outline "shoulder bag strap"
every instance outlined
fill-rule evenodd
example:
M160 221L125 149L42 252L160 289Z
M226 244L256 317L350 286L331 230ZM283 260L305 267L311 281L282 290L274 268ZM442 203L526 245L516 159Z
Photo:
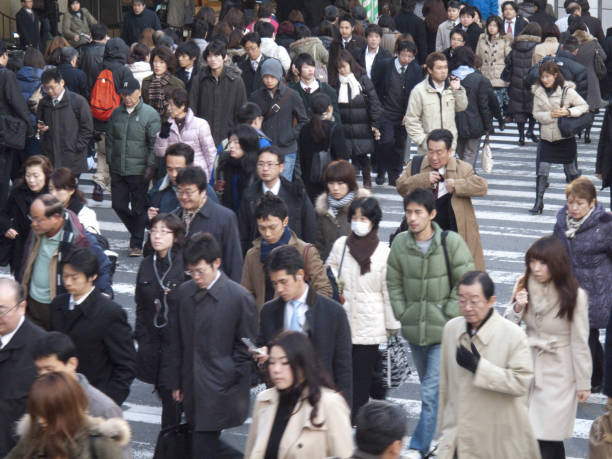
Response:
M449 232L450 231L446 230L442 232L441 238L441 242L443 250L445 261L447 273L450 289L452 290L453 286L451 269L450 262L447 249L446 240Z
M290 94L289 88L286 88L286 90L284 94L280 97L279 101L275 103L276 102L272 101L273 102L269 108L264 116L264 119L268 119L272 114L277 113L272 109L275 105L279 106L279 111L281 106L288 98L289 98Z
M342 254L340 264L339 263L338 276L336 277L340 278L341 273L345 256L347 246L347 242L345 240L345 243Z
M303 255L302 253L304 264L305 278L304 280L308 282L310 279L310 277L308 273L306 268L307 264L307 258L310 248L314 245L310 244L306 244L305 248L304 246Z

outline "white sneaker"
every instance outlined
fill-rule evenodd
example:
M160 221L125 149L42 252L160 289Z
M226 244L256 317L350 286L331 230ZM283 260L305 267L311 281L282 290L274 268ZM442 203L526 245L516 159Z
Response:
M412 449L409 449L404 457L406 459L422 459L422 455L421 455L420 451Z

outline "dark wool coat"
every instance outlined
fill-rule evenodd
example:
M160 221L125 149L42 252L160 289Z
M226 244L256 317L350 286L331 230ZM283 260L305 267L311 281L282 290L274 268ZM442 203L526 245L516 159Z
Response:
M612 104L606 109L600 134L600 138L598 146L595 172L602 175L602 189L603 189L612 185Z
M456 114L456 123L459 137L465 139L470 139L479 138L491 129L491 114L489 108L488 85L490 84L487 79L479 71L475 71L467 76L461 81L461 85L465 88L468 101L467 109Z
M104 295L96 288L85 300L72 311L68 309L70 294L65 294L55 297L50 306L51 314L51 330L61 332L71 337L76 346L79 363L79 372L86 376L92 385L110 397L119 407L129 395L131 384L135 376L136 353L133 342L133 333L125 309Z
M591 35L583 31L579 30L574 33L574 37L578 38L579 46L575 59L585 67L587 72L588 86L586 101L589 105L590 110L596 110L602 107L602 103L600 90L599 81L594 68L594 55L597 51L605 61L607 56L598 41Z
M241 341L242 337L254 339L256 331L256 307L252 294L222 273L212 287L203 291L191 280L179 286L177 308L172 308L175 316L172 321L170 348L164 368L162 377L169 382L170 386L183 392L183 407L188 421L195 431L218 431L243 424L248 414L249 406L249 378L252 360L247 348Z
M242 71L241 76L245 86L247 97L256 90L263 86L261 71L263 63L270 58L265 56L262 54L256 72L252 66L251 61L248 55L243 56L238 64L238 68Z
M45 335L45 331L32 323L26 318L24 322L7 345L0 350L0 374L4 375L0 379L0 426L0 457L5 457L17 442L15 436L15 424L25 412L29 390L31 385L38 375L32 356L32 349L37 340Z
M555 62L558 66L566 81L572 81L576 86L576 90L581 97L586 100L588 87L587 73L586 69L581 63L577 61L574 55L564 50L560 49L555 56L546 56L531 68L526 78L527 84L531 86L539 81L539 69L542 64L549 61Z
M378 126L378 122L382 115L382 107L372 81L365 74L357 78L362 89L362 93L353 99L349 88L349 103L339 103L340 111L346 144L347 154L351 157L359 156L374 152L374 136L372 130L372 126Z
M41 48L41 38L40 21L37 13L33 9L31 14L27 12L25 8L21 8L15 16L16 21L17 33L19 34L21 47L23 50L28 46L39 49Z
M145 28L152 28L155 30L160 30L161 28L159 17L153 10L146 8L143 11L140 15L137 15L130 9L124 17L123 28L121 37L125 43L129 46L138 41L141 34Z
M88 92L92 92L91 91L99 74L102 70L103 61L105 49L105 43L95 42L91 42L91 43L81 46L79 50L80 54L79 61L79 68L86 74Z
M417 54L416 59L420 65L423 65L427 56L427 35L425 22L413 12L402 11L395 18L396 27L398 31L404 34L410 34L413 38L418 51Z
M158 281L153 266L153 254L145 258L140 265L136 280L135 301L136 306L135 337L138 347L136 361L136 377L142 381L171 390L170 386L160 378L161 371L162 354L169 350L170 330L172 325L168 324L160 329L154 325L154 319L156 315L156 300L163 302L163 290ZM163 278L163 283L169 290L166 299L169 308L174 309L178 307L178 288L185 279L182 251L174 247L171 254L172 266L166 263L161 271L159 261L157 267L159 278ZM167 320L169 321L177 317L168 310ZM164 323L164 318L160 315L158 325ZM164 273L169 270L164 278Z
M557 221L554 228L554 234L563 244L567 250L573 272L581 287L588 293L589 305L589 317L590 327L600 329L607 325L612 303L610 284L612 277L612 213L606 212L603 204L597 203L593 212L581 226L573 239L569 239L564 235L567 228L566 222L567 204L557 213Z
M87 76L81 69L73 67L70 63L62 63L57 67L65 83L67 89L82 96L87 99L89 97L89 93L87 83Z
M34 129L30 122L30 115L31 113L23 96L15 74L4 67L0 66L0 113L8 113L23 120L27 125L27 136L34 136ZM0 147L0 151L3 151L3 147Z
M506 59L506 65L510 72L511 77L508 92L510 102L508 107L509 113L526 113L531 114L533 106L533 95L526 81L526 77L531 69L531 60L535 46L540 42L540 37L528 35L520 35L516 37L512 47L513 49Z

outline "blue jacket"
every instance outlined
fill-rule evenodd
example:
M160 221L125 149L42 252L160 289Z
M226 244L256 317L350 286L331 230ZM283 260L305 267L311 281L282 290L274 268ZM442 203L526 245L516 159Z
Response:
M481 13L483 24L484 24L489 16L494 15L498 15L498 0L466 0L466 3L479 9Z
M36 69L30 66L23 66L16 74L17 82L21 90L22 94L27 103L28 100L41 83L40 78L43 72L43 69ZM33 112L30 116L33 125L35 124L36 118Z

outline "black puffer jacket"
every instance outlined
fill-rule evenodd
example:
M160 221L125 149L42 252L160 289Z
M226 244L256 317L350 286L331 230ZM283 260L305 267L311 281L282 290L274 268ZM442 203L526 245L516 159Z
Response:
M456 123L459 137L465 139L470 139L479 138L491 129L491 115L489 107L489 100L488 80L478 70L468 75L461 81L461 85L465 88L468 101L467 109L456 114Z
M364 74L357 79L362 89L362 93L353 99L350 90L350 86L348 89L348 103L339 103L340 112L347 146L346 150L349 157L359 156L374 152L374 139L372 127L378 127L378 122L382 115L382 106L379 100L374 86L370 79ZM341 89L337 86L336 90Z
M566 81L572 81L576 86L576 90L581 97L586 100L588 87L587 72L585 67L575 59L574 55L564 50L560 49L555 56L546 56L541 60L530 70L526 80L529 87L530 87L539 80L539 67L545 62L551 61L557 64Z
M533 95L527 82L526 78L531 68L531 61L535 46L541 41L539 36L525 35L520 35L515 38L511 52L506 59L506 65L510 70L511 77L508 92L510 101L509 108L509 113L531 113L533 106Z

